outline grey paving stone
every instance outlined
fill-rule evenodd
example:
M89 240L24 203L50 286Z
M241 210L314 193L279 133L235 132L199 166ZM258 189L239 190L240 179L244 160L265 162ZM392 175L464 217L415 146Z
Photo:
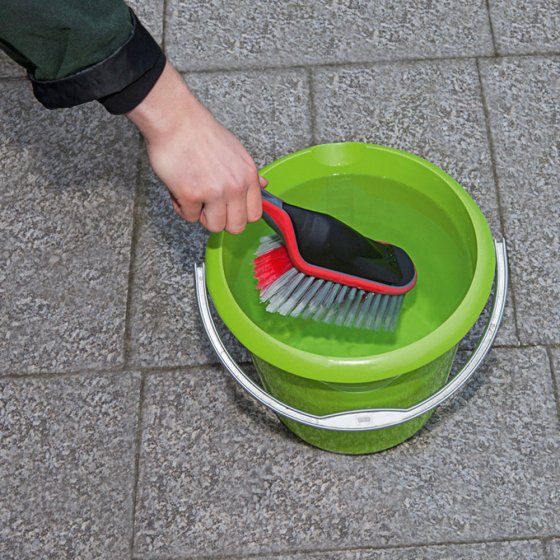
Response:
M132 526L132 498L135 455L135 429L137 418L139 394L139 377L131 374L94 376L86 375L46 379L0 380L0 527L0 556L3 560L50 559L63 560L105 558L128 559Z
M324 452L306 445L284 429L275 418L240 393L223 371L210 367L148 377L146 388L136 528L135 554L143 558L223 554L238 555L307 550L323 550L439 542L465 542L557 534L560 524L559 459L560 440L546 352L541 348L496 350L465 391L449 404L441 407L419 435L391 450L377 455L348 457ZM533 544L518 544L519 548L533 552Z
M353 140L381 144L412 152L433 162L457 180L473 197L485 214L495 235L501 239L501 229L477 69L473 61L435 62L385 64L359 68L327 68L314 71L314 98L317 116L316 133L318 143ZM512 345L518 344L511 299L496 343ZM478 337L485 320L485 315L473 331L467 344L471 346Z
M131 345L133 363L145 366L153 366L217 362L199 319L199 314L194 293L193 264L203 262L207 234L200 225L189 225L174 214L165 187L151 176L146 192L143 220L138 237L132 292ZM231 337L227 337L228 345L238 359L249 359Z
M479 560L483 559L502 560L545 560L542 544L538 541L519 541L515 542L483 543L456 545L447 545L378 550L340 551L276 556L270 557L259 557L258 560L271 560L275 559L284 560L452 560Z
M174 215L165 187L151 178L147 189L136 255L132 307L132 349L134 362L143 366L199 364L217 361L202 328L194 294L193 265L203 261L207 233L199 226L189 225ZM260 74L254 72L187 76L187 82L197 95L222 123L236 134L260 166L288 153L308 146L311 142L307 102L308 85L306 74L301 71ZM247 360L248 356L232 338L225 335L237 359Z
M166 49L172 61L182 70L236 67L251 65L292 65L405 58L478 55L493 53L488 16L483 2L470 0L460 3L448 0L437 2L415 1L403 6L387 0L372 2L365 0L325 0L318 2L263 2L248 0L232 3L222 0L182 2L178 0L172 0L167 4L166 19Z
M560 52L560 6L556 0L489 0L490 13L498 53L502 54Z
M234 132L249 151L258 166L262 166L294 151L308 147L311 143L311 117L309 113L309 83L307 71L301 70L275 70L273 71L255 71L202 74L192 73L186 74L186 80L189 86L197 96L222 124Z
M504 212L506 233L510 250L511 275L516 299L518 327L521 343L558 343L560 339L560 315L557 311L560 294L558 279L560 272L560 240L556 227L560 221L557 186L560 169L560 121L558 117L560 109L560 58L526 59L483 62L481 67L491 122L501 202Z
M122 117L110 117L101 106L93 104L66 111L47 111L33 98L27 83L16 81L0 83L0 93L5 111L2 116L0 190L1 266L0 334L0 372L69 371L84 367L108 367L121 364L126 304L134 187L136 179L138 139L131 125Z
M555 560L559 558L560 558L560 539L555 539L553 540L547 544L547 550L548 558L545 560Z

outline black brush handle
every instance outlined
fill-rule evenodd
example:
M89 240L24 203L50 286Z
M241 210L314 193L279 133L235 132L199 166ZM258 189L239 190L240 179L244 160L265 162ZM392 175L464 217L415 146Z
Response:
M327 214L288 204L266 190L262 190L263 202L263 218L276 232L284 236L278 224L266 210L267 204L275 205L270 210L270 214L277 214L279 209L288 215L294 230L299 252L308 263L328 269L394 286L405 286L415 278L415 268L409 256L400 248L393 245L372 240L362 235L343 222Z
M274 195L265 189L261 189L261 195L264 200L266 200L279 207L282 208L283 204L283 201L278 197Z
M282 210L284 210L284 202L279 198L268 191L262 188L261 193L263 201L263 214L262 216L266 223L280 235L283 236L281 229L277 223L272 216L272 212L266 210L270 209L269 204Z

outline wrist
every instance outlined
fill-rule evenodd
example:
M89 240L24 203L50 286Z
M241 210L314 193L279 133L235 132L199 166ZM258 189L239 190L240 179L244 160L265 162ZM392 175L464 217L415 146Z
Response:
M138 128L148 143L157 141L161 138L174 133L184 122L185 118L192 119L205 110L203 106L194 96L181 76L170 64L167 63L160 77L144 100L126 115Z

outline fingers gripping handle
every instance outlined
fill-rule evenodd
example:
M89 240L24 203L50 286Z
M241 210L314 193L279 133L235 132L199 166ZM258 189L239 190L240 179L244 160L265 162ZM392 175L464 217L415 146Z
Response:
M486 328L469 360L461 370L450 382L432 396L415 406L405 409L376 409L352 411L322 416L309 414L289 406L270 395L248 377L229 354L219 336L211 315L206 287L204 265L195 265L195 289L201 318L208 337L221 362L226 369L243 388L257 400L278 414L300 423L319 428L336 431L362 431L385 428L401 424L424 414L447 400L463 386L478 368L490 350L501 322L504 313L508 282L506 241L495 242L496 256L496 269L494 295L491 313Z

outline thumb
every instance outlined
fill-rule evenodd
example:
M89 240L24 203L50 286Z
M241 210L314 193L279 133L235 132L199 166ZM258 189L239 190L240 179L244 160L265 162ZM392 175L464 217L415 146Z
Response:
M268 184L268 180L263 177L259 175L259 180L261 188L265 188Z

